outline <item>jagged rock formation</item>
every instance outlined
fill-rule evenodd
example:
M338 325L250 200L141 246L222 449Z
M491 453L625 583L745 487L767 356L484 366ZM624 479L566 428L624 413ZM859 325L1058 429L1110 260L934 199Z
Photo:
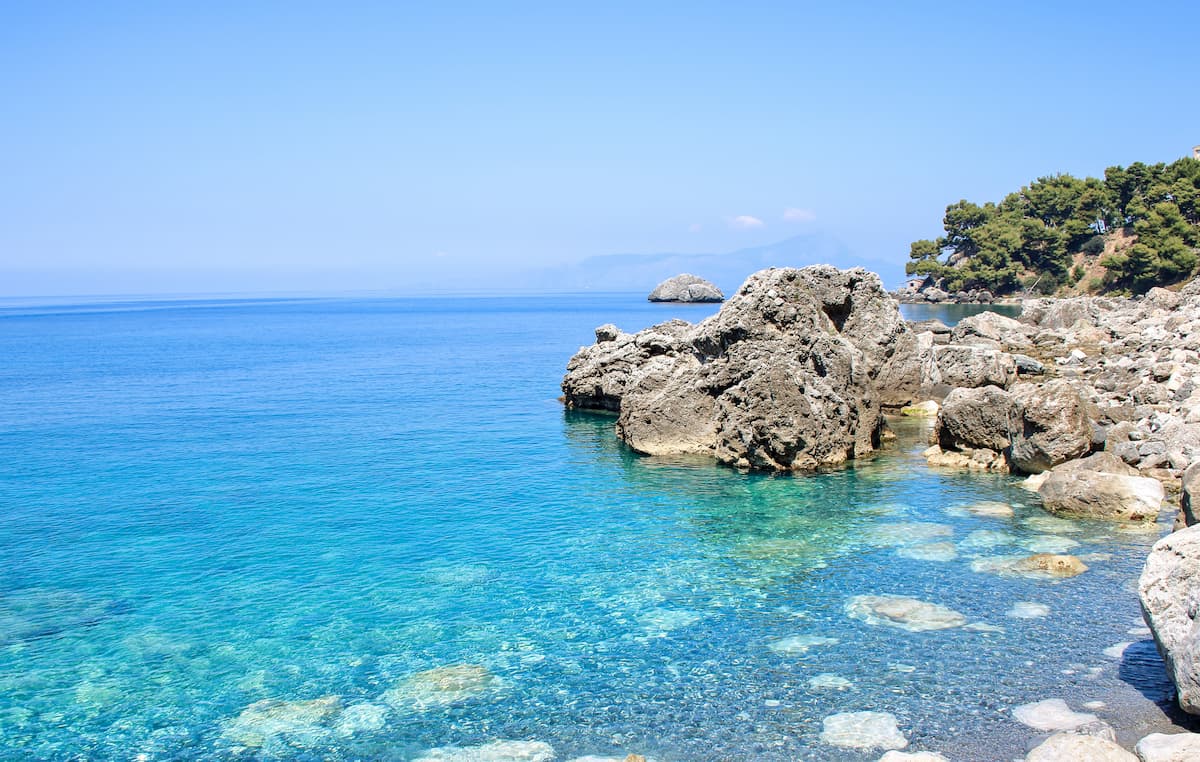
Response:
M661 283L649 294L648 300L652 302L724 302L724 295L714 284L700 277L686 273L672 277Z
M913 333L875 274L859 269L841 271L826 265L799 269L768 269L752 275L717 314L695 326L675 320L629 335L610 325L597 329L597 342L572 357L562 387L568 407L618 412L617 432L633 449L646 454L705 454L739 467L772 470L803 470L835 465L876 449L882 428L880 406L899 406L930 397L940 397L956 386L1009 385L1016 379L1015 364L1010 355L989 347L934 344L932 333Z

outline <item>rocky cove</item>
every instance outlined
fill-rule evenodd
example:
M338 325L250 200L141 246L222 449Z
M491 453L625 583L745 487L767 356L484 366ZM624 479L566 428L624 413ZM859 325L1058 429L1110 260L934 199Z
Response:
M1200 484L1200 281L1175 292L1157 288L1137 299L1091 297L1027 300L1017 319L986 311L950 327L935 321L909 324L874 273L818 266L801 269L772 269L755 273L715 316L696 324L672 320L630 335L609 324L596 329L596 343L572 357L562 387L568 408L616 413L616 435L636 452L659 457L705 456L737 469L794 472L825 470L873 456L891 434L885 412L930 419L930 446L922 453L930 469L1027 475L1025 484L1048 521L1110 521L1122 531L1152 531L1161 516L1177 530L1153 545L1135 594L1185 713L1200 713L1200 623L1195 620L1200 583L1200 529L1193 529L1192 493ZM1187 759L1200 752L1200 735L1149 735L1136 744L1135 755L1117 745L1116 724L1049 703L1024 712L1058 714L1060 719L1025 723L1052 734L1027 759ZM1073 577L1089 570L1065 542L1035 553L980 563L994 573ZM921 611L937 622L967 623L929 602L883 600L856 604L857 616L887 619ZM887 720L864 716L848 722L870 725ZM937 558L936 536L922 553ZM976 509L1012 512L1004 505ZM1120 735L1127 748L1139 739Z

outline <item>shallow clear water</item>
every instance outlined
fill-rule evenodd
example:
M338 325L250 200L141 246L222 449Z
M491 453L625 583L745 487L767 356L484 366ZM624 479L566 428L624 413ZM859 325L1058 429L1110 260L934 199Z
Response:
M0 759L410 759L421 749L510 738L548 741L560 757L637 752L665 760L876 759L821 743L822 718L838 711L892 711L915 749L965 750L964 739L999 756L1018 756L1034 733L1009 719L1011 705L1058 695L1077 706L1138 679L1148 696L1165 690L1156 674L1101 655L1139 623L1133 582L1155 533L1122 533L1107 525L1039 526L1037 501L1007 477L934 473L923 467L920 424L899 424L901 439L887 454L835 473L795 478L745 474L704 463L640 459L617 443L609 417L566 413L556 399L565 361L605 321L633 330L676 315L697 321L716 307L650 305L630 297L258 301L0 309L0 635ZM845 604L858 594L905 594L944 605L1000 630L911 632L849 618ZM350 723L329 714L248 743L235 718L260 699L307 700L331 695L381 721ZM972 571L972 560L1060 544L1069 537L1092 569L1074 580L1044 581ZM424 702L413 674L456 663L486 667L486 689ZM961 508L980 499L1012 503L1013 518L983 518ZM770 645L797 634L837 639L799 653ZM1048 617L1021 620L1006 615L1016 600L1046 604ZM854 685L839 692L807 684L819 673L836 673ZM952 560L921 560L909 547L924 536Z

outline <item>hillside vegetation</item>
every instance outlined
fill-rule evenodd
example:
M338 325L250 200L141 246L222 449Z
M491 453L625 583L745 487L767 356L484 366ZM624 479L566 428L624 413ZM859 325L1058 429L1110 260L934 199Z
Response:
M1066 174L1043 177L996 203L975 204L964 199L947 207L944 219L945 235L935 240L920 240L912 243L906 270L910 275L932 275L949 292L983 287L1000 296L1022 290L1050 293L1068 290L1097 292L1142 293L1152 287L1173 284L1192 276L1198 262L1197 249L1200 245L1200 160L1185 158L1169 164L1142 164L1107 168L1103 178L1080 179Z

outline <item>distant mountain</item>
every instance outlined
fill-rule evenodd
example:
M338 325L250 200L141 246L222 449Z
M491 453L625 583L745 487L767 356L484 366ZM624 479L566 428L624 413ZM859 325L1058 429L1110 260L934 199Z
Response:
M735 292L751 273L769 267L799 267L815 264L830 264L842 269L860 266L879 272L887 284L899 277L899 265L859 257L840 241L825 234L815 233L792 237L775 243L721 254L622 254L591 257L573 265L543 271L539 277L545 289L569 291L649 291L666 278L685 272L702 277L716 284L727 296Z

